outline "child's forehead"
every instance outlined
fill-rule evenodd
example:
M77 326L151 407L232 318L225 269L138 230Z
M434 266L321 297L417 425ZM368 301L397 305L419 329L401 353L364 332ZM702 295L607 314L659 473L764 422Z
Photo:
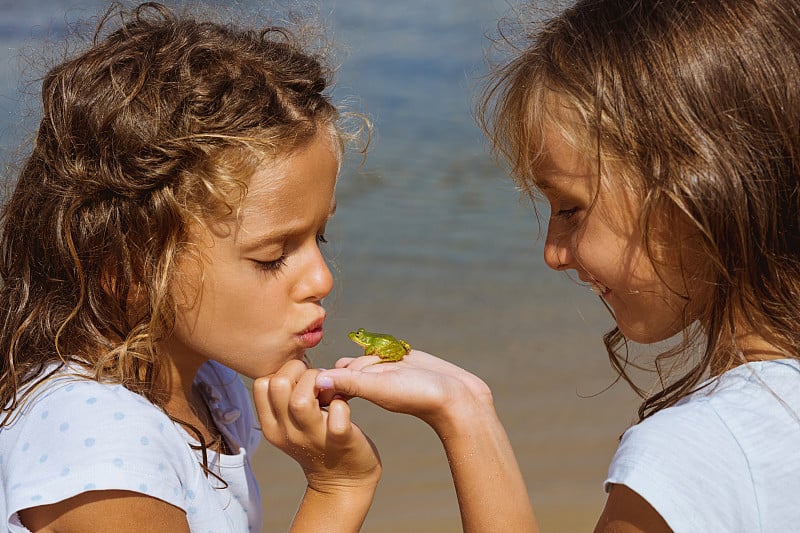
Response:
M543 190L552 187L556 181L561 179L592 176L596 173L592 160L585 148L581 147L574 137L562 125L552 122L548 122L543 125L541 142L538 156L534 168L534 184Z
M286 154L264 158L248 178L247 191L241 206L243 212L253 211L258 214L266 204L274 208L291 207L307 203L309 195L314 194L315 190L299 187L297 183L302 183L309 187L314 187L316 182L332 179L334 184L338 178L340 156L332 140L320 134L310 143L301 148ZM330 211L335 211L335 194L331 200Z

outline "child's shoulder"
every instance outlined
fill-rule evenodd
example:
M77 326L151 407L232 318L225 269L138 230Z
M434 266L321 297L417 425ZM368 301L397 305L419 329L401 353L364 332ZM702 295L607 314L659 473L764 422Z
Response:
M741 365L705 382L696 392L684 398L675 405L658 412L631 428L632 432L674 432L684 428L702 432L706 435L713 431L728 434L741 444L742 440L759 438L758 432L754 434L749 428L756 427L773 430L785 425L787 430L795 433L800 432L800 425L791 422L800 420L800 361L791 359L771 360ZM763 437L773 433L767 432Z
M146 399L119 384L98 382L87 377L83 373L63 367L39 383L34 382L28 395L13 414L11 420L0 431L0 453L8 458L41 448L43 458L48 455L47 449L59 449L61 454L99 453L128 448L134 443L140 448L165 449L172 448L180 437L174 425L165 413Z
M13 420L0 430L0 472L10 491L7 495L9 508L19 509L32 504L45 504L67 498L87 490L119 489L148 493L176 505L182 505L182 483L199 470L192 455L186 452L185 440L165 413L144 398L117 384L102 383L89 379L79 371L62 368L34 387Z
M673 406L659 411L626 431L611 464L605 485L607 491L612 484L625 484L646 499L664 518L672 529L690 531L748 531L758 529L760 523L783 523L786 514L767 512L764 501L785 502L785 496L800 491L800 426L800 362L793 360L752 363L735 368L708 382L699 390ZM790 519L800 519L800 512L792 511ZM781 526L764 530L782 531Z
M800 449L800 360L766 361L742 365L706 382L697 392L686 397L675 405L658 412L625 431L614 461L657 462L666 466L668 471L679 464L707 467L715 462L728 472L749 470L753 464L762 464L759 458L769 454L779 455Z
M679 402L676 407L686 405L708 403L710 407L724 415L726 411L733 410L728 415L741 414L743 408L747 411L762 411L766 409L770 411L779 406L800 412L800 360L792 359L781 359L748 363L736 367L708 381L695 393Z
M63 367L45 372L46 378L40 382L35 381L29 385L30 390L9 428L23 420L44 426L55 424L64 429L67 420L87 419L98 421L107 416L122 423L129 416L152 418L154 420L169 420L164 413L145 398L127 389L120 384L99 382L90 378L80 369Z

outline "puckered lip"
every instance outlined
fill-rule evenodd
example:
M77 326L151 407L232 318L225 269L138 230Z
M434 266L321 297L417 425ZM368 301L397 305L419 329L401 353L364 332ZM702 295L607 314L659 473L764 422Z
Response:
M315 320L304 329L304 330L297 334L297 338L301 346L307 349L312 348L321 342L323 335L323 326L325 317L324 315Z
M316 331L322 329L325 319L324 315L313 322L306 328L299 334L303 335L307 333Z

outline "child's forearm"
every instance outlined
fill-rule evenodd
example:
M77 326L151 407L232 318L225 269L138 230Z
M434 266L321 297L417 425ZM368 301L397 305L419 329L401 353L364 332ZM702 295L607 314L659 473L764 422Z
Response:
M343 395L363 398L391 411L417 416L433 428L443 443L450 465L461 510L463 528L466 533L516 532L536 533L538 528L522 477L506 433L495 412L491 392L483 381L461 368L424 352L413 350L402 362L391 365L377 365L368 358L344 359L337 363L337 368L321 372L317 384L320 390L331 391Z
M493 407L489 405L465 401L436 422L434 428L444 444L455 485L461 513L464 532L538 532L539 530L523 479L510 443Z
M374 496L375 486L349 489L342 491L321 491L309 486L306 491L290 530L291 533L315 533L319 532L334 533L353 533L359 531L371 505Z

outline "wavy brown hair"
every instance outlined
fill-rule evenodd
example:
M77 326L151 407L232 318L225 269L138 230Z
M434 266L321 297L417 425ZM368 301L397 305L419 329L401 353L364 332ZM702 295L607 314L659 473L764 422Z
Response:
M640 225L648 255L658 268L665 249L692 283L703 283L698 318L699 329L688 327L678 346L657 355L656 363L663 387L648 395L629 378L627 341L617 327L604 336L611 363L644 399L639 411L640 419L671 405L698 387L702 380L745 361L735 339L751 332L766 339L786 358L800 355L800 31L800 11L795 0L581 0L554 18L500 26L504 42L515 46L512 57L496 65L478 106L478 118L492 142L494 154L508 163L512 176L525 193L536 197L535 176L544 151L543 126L555 121L598 168L598 179L623 176L642 198ZM662 375L678 363L679 376ZM687 251L685 237L691 237L691 250Z
M42 82L42 118L30 156L25 160L3 214L0 241L0 402L4 407L3 426L23 399L20 388L43 378L46 365L61 361L79 365L97 380L118 383L162 406L164 402L165 372L155 346L174 326L175 306L169 290L177 257L189 252L187 225L231 212L246 191L248 177L263 160L290 154L326 128L341 141L358 132L340 129L343 119L327 93L332 73L319 53L306 52L299 35L281 27L247 29L200 19L147 2L129 10L113 6L100 21L89 47L48 71Z

